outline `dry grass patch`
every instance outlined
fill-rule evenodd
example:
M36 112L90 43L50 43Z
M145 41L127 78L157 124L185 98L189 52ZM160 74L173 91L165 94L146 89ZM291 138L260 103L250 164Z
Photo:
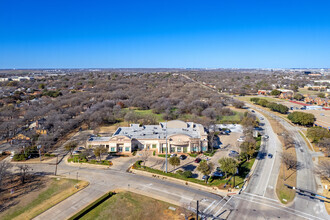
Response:
M321 178L321 182L323 187L323 191L322 195L326 197L330 198L330 181L324 178ZM330 215L330 201L328 202L324 202L326 209L329 215ZM330 158L328 157L319 157L319 162L322 161L330 161ZM327 190L326 188L325 186L327 186Z
M34 186L34 190L30 190L23 193L21 191L18 187L14 194L9 196L14 198L11 201L11 205L0 214L0 219L6 220L13 219L31 219L35 217L63 200L87 186L89 182L82 181L78 181L70 179L54 178L47 178L45 177L40 179L39 183L32 183L35 184L39 184ZM23 184L22 187L26 187Z

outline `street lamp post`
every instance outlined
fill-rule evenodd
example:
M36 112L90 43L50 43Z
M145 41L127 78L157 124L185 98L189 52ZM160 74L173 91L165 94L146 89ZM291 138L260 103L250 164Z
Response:
M196 220L198 220L199 212L199 202L197 199L196 210Z
M199 216L199 200L196 200L196 220L198 220ZM200 199L201 202L206 201L208 200L205 198L202 199Z
M169 172L168 171L168 157L167 159L168 155L168 151L167 138L167 120L166 122L165 134L165 138L166 144L165 142L166 146L166 150L165 161L165 167L166 165L165 169L165 173Z

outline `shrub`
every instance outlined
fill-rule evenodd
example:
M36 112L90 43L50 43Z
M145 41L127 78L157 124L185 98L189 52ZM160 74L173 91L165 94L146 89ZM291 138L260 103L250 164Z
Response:
M321 139L326 138L330 138L330 131L327 130L327 129L319 127L310 127L312 128L308 128L307 133L307 137L311 139L313 141L311 142L315 142L318 143Z
M188 178L192 177L192 172L190 171L184 171L181 175L186 178Z
M157 155L156 154L155 150L154 152L153 150L153 156Z
M197 157L198 155L198 153L187 153L192 157Z
M313 125L315 120L315 116L314 115L310 113L298 112L293 112L288 115L288 119L292 122L296 124L304 125L305 126L309 126Z
M181 170L179 170L175 173L182 175L183 173L183 171Z
M24 154L16 154L13 156L13 160L16 161L22 161L27 159Z
M272 96L277 96L281 94L281 91L274 89L276 90L272 90L271 93Z

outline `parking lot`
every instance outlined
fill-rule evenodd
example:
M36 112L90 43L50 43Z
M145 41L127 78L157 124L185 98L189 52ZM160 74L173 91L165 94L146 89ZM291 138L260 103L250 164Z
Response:
M218 161L220 158L232 156L232 157L237 156L231 152L233 151L238 153L240 143L238 139L243 136L243 129L241 125L234 125L231 124L227 125L217 125L218 128L226 128L232 131L227 134L222 134L218 135L220 141L218 146L215 146L216 153L212 157L208 157L204 155L199 155L200 158L210 161L214 165L214 172L219 165ZM153 156L151 151L146 158L141 152L137 152L135 156L126 157L122 156L113 156L105 154L100 158L103 160L108 160L112 161L113 165L110 169L121 170L126 170L133 164L137 161L140 160L146 159L145 165L152 168L160 170L165 170L165 157ZM203 175L197 169L199 163L195 162L196 158L188 156L184 160L180 160L180 166L174 167L168 163L168 172L176 172L179 170L188 171L192 172L194 178L202 179ZM78 141L78 147L84 146L84 142L87 138L93 131L83 131L77 133L70 141ZM92 156L94 151L86 149L86 150L92 158L90 159L99 159Z

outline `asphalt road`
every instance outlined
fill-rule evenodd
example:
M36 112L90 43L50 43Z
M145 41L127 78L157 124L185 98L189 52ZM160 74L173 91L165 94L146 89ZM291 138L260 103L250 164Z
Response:
M212 216L216 214L220 217L228 215L229 213L230 204L226 204L225 208L223 206L226 202L221 196L199 190L182 185L158 179L129 173L122 171L107 169L86 168L69 166L63 161L58 167L58 175L73 178L83 179L89 181L90 185L85 189L68 198L35 218L36 219L66 219L106 192L117 189L123 189L144 194L156 198L178 205L188 207L192 210L195 210L196 204L196 200L200 200L200 210L203 211L212 204L213 208L206 210L208 215ZM55 166L50 165L32 164L33 172L43 175L53 174Z
M264 119L265 123L266 131L269 136L269 142L264 149L267 152L276 152L273 154L274 163L271 170L269 169L270 165L267 161L257 160L257 165L256 170L245 192L242 196L232 197L236 202L235 206L237 209L232 212L229 217L231 219L271 219L275 218L294 219L330 219L330 217L327 213L323 202L305 195L297 194L292 205L289 208L282 205L277 201L271 198L274 194L275 185L273 184L277 181L279 162L280 158L279 155L281 150L277 144L277 136L275 138L267 119ZM297 161L301 164L303 168L297 171L297 187L308 190L316 193L320 188L316 182L320 182L314 174L312 156L314 153L309 150L307 145L303 138L300 136L298 128L272 113L246 103L247 106L252 107L265 114L277 120L288 130L289 134L294 138L296 145ZM207 86L183 74L182 76L198 84L202 87L213 91L220 94L217 90ZM269 180L266 180L266 172L269 176ZM240 202L237 200L243 200ZM259 117L261 116L257 113Z
M317 193L318 189L318 185L316 183L316 177L313 171L314 167L312 156L313 152L310 151L306 143L303 138L299 133L299 129L297 127L293 126L285 120L269 112L259 108L254 108L256 109L264 114L266 114L275 119L283 125L287 130L289 134L294 140L296 144L295 148L296 150L298 164L299 162L302 168L297 170L297 187L311 191ZM330 217L327 213L323 202L315 198L305 195L300 194L296 194L293 204L289 208L293 210L298 213L304 213L308 216L310 216L309 219L330 219ZM271 191L271 186L269 183L266 194L269 198ZM267 132L270 137L269 142L272 139L269 130ZM279 149L277 146L277 155L280 153ZM273 149L273 146L269 146L268 149ZM276 172L276 168L271 171L272 172ZM271 177L271 182L274 178ZM277 162L275 162L276 167Z

